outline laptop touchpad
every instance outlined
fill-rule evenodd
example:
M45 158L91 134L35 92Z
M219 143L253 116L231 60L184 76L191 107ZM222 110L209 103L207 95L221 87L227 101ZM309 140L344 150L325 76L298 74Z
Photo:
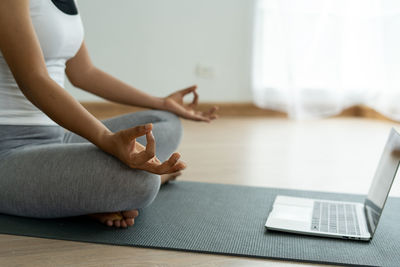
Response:
M295 221L305 222L309 222L311 218L312 214L312 208L301 206L292 206L282 205L283 204L276 206L274 209L274 217L277 219Z

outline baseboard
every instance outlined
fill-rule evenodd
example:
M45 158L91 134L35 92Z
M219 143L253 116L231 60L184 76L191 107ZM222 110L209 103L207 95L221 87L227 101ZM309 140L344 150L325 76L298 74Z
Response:
M239 117L253 116L278 117L285 118L288 116L284 113L280 112L271 110L267 110L256 107L253 103L203 103L198 105L198 109L204 111L208 110L215 105L219 107L219 116L241 116ZM99 119L103 119L127 113L139 111L146 109L142 108L135 107L109 102L82 102L82 105L90 112Z
M358 106L353 106L346 109L341 112L338 116L339 117L360 117L372 119L388 121L399 123L383 115L377 111L369 107L362 105L356 105Z
M201 103L198 108L201 110L207 110L215 105L220 107L219 114L222 117L232 116L239 117L268 117L287 118L287 114L282 112L260 108L251 103ZM103 119L127 113L135 112L146 109L140 108L109 102L82 102L82 105L90 112L99 119ZM394 121L386 117L373 109L366 106L358 106L354 106L346 109L336 117L361 117L389 121Z

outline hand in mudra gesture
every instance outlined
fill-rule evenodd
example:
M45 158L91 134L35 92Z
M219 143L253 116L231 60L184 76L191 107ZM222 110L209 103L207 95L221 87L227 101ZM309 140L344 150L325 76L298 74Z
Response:
M104 150L115 156L128 166L132 168L144 170L153 173L161 175L163 174L174 173L179 171L185 169L186 165L180 160L180 153L173 153L168 160L162 162L156 157L155 150L155 139L152 133L152 124L145 124L147 125L138 126L114 133L107 137L106 145ZM135 139L142 136L145 135L147 143L145 147L139 143Z
M196 91L197 87L195 85L176 92L164 98L164 108L169 111L174 113L179 116L183 118L198 121L202 121L209 122L217 118L218 107L215 106L206 112L197 110L198 101L199 97ZM192 102L186 105L183 100L185 96L192 93L193 93L194 97Z

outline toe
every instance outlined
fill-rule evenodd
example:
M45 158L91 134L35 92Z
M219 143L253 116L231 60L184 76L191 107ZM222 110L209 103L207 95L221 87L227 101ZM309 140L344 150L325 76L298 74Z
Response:
M163 184L167 183L167 182L172 180L176 180L177 177L181 175L182 175L182 171L177 171L172 173L161 175L161 183Z
M128 225L127 224L125 220L122 220L121 223L121 227L126 228L127 228Z
M132 226L134 223L134 219L132 218L128 218L125 220L128 226Z
M127 227L127 222L122 223L122 220L123 222L125 218L124 217L120 212L117 212L113 213L103 213L91 214L87 215L88 217L96 220L103 224L104 224L110 227L113 226L117 227L118 228L122 226L123 227ZM130 214L132 216L138 215L138 213L137 211Z
M123 211L122 214L124 218L136 218L139 214L138 210L130 210L128 211Z

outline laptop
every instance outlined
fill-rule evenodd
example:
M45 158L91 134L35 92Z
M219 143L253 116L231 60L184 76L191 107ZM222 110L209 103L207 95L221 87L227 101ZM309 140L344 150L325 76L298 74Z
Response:
M400 150L400 134L392 128L382 154L368 194L364 203L335 201L321 199L301 198L288 196L278 195L275 200L271 211L266 222L265 227L269 230L273 230L301 234L325 237L368 241L372 239L376 229L382 212L398 169L400 161L399 155L394 152L396 149Z

